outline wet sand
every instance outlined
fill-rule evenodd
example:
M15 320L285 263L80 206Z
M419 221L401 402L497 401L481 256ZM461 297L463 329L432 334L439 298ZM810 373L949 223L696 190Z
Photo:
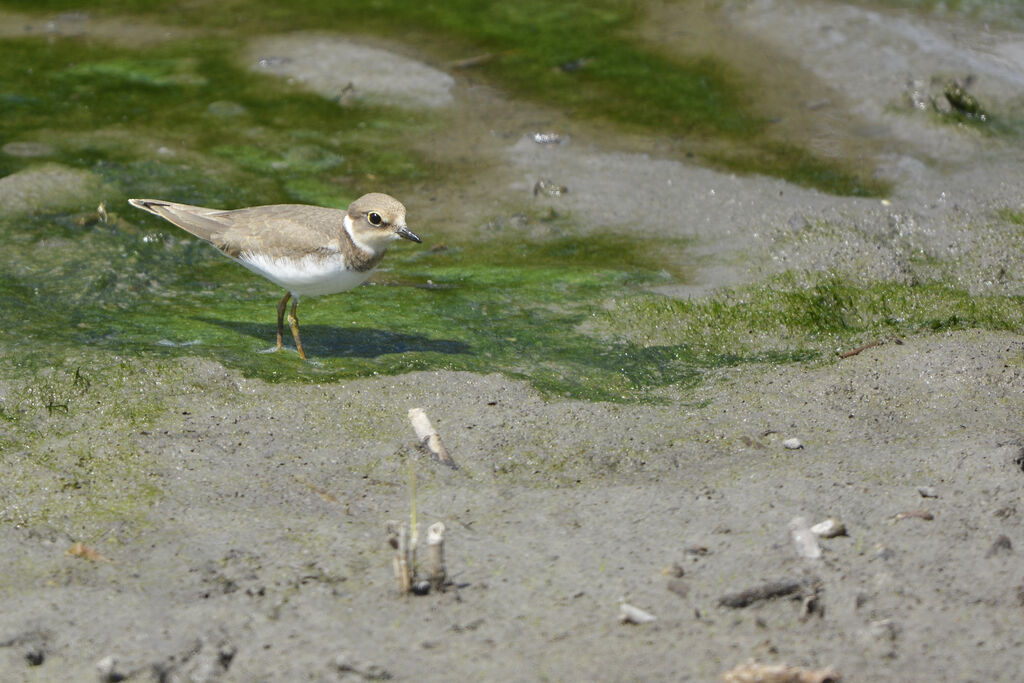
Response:
M111 519L105 534L82 539L74 517L48 526L3 526L0 553L6 558L0 616L0 671L6 680L89 680L99 671L136 680L711 680L746 660L839 670L845 680L1015 680L1024 643L1024 578L1019 559L1024 513L1024 336L1013 332L964 331L891 339L834 362L722 370L695 389L669 389L660 405L604 404L541 397L530 385L498 375L430 371L326 385L267 384L198 358L149 364L124 358L133 380L101 394L104 402L162 400L168 409L141 430L106 407L71 417L75 440L99 449L127 448L140 455L112 485L131 497L160 490L143 519ZM664 289L669 296L695 296L792 268L857 270L880 279L900 278L908 260L925 248L941 257L947 274L974 292L1022 293L1020 229L996 213L1020 205L1020 148L892 109L903 93L894 83L935 71L923 46L950 40L942 70L979 75L979 91L994 98L1014 85L1013 35L899 15L902 24L843 4L767 2L723 10L731 31L749 31L828 84L829 95L894 150L875 161L897 189L887 201L831 197L769 178L733 176L574 135L567 145L541 146L520 135L477 147L487 177L462 186L467 236L498 203L565 207L584 225L655 239L662 233L695 240L693 281ZM420 597L398 596L384 529L387 521L409 518L409 462L415 470L420 521L446 523L449 590ZM848 535L820 540L821 558L800 557L787 529L795 517L842 520ZM416 447L407 410L424 408L461 469L445 468ZM796 593L739 607L722 606L721 597L777 580L796 581ZM56 470L25 500L4 500L7 519L64 493ZM616 619L623 600L656 616L652 623L628 625ZM561 198L533 198L533 185L544 177L569 187ZM882 49L901 58L899 72L887 73L872 61ZM457 81L455 103L494 96ZM90 560L64 554L78 540L103 555ZM794 22L826 43L787 40ZM69 451L70 439L56 435L44 443L54 453Z

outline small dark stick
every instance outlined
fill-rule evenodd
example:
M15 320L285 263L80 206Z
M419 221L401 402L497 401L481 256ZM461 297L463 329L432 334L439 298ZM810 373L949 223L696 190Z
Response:
M848 358L856 355L866 350L884 343L880 340L876 340L876 341L868 343L854 349L844 352L838 354L839 359L843 359Z

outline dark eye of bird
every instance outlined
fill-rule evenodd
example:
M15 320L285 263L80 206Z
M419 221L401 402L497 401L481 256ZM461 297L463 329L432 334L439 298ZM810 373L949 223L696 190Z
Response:
M367 214L367 219L373 226L378 226L382 224L383 220L380 214L375 212L371 212Z

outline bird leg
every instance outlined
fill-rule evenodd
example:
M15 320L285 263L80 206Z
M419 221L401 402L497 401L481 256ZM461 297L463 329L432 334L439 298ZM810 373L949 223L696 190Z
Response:
M280 351L283 343L283 323L287 302L292 296L290 292L286 292L284 296L280 301L277 307L278 318L277 319L277 328L276 351Z
M295 341L298 353L301 359L306 360L306 356L302 345L299 330L299 323L297 317L297 306L299 300L297 296L293 299L290 313L287 318Z

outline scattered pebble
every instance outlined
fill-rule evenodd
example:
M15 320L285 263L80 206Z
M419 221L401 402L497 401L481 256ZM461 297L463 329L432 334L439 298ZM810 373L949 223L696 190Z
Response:
M112 655L108 655L97 662L96 667L101 683L118 683L126 679L127 675L120 668L120 663L117 657Z
M545 179L540 179L535 184L533 191L534 196L540 195L554 198L559 197L568 192L568 187L557 184L553 181Z
M677 562L674 562L662 570L662 574L674 578L682 578L685 574L685 570L682 565Z
M620 603L619 618L620 623L627 624L643 624L652 622L656 620L655 616L641 609L624 602Z
M1000 535L995 540L989 549L986 553L985 557L990 558L994 556L1012 553L1013 550L1012 543L1009 537L1005 535Z
M793 437L794 438L789 438L783 441L783 446L787 449L794 450L803 449L804 447L801 441L797 438Z
M892 642L897 639L899 633L899 629L895 622L891 619L881 619L870 623L868 629L868 634L872 639Z
M531 138L535 143L543 145L552 144L561 144L568 140L560 134L556 132L534 132L531 136Z
M821 557L822 552L817 540L817 536L812 532L806 521L803 517L796 517L789 524L789 531L799 556L809 559L816 559Z
M667 589L682 598L686 598L689 592L689 588L685 581L680 578L672 578L667 583Z
M847 533L845 526L839 519L832 517L809 528L811 532L822 538L832 538L840 536L845 536Z
M939 496L938 492L936 488L931 486L921 486L917 488L917 490L920 496L926 498L938 498Z
M335 657L333 663L335 669L340 672L353 673L368 680L386 680L392 678L392 674L384 668L378 665L370 663L366 664L357 661L347 654L342 653Z

